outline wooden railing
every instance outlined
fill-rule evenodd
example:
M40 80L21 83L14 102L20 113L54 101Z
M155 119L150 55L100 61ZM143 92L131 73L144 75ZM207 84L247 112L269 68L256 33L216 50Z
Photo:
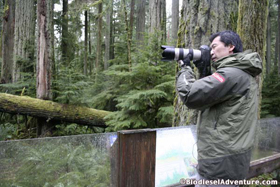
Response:
M113 167L118 175L116 178L112 179L113 186L124 187L154 187L155 185L156 144L156 130L146 129L142 130L134 130L122 131L118 132L118 139L116 140L114 149L117 149L117 154L115 158L119 162L115 162ZM249 173L247 179L266 173L271 172L276 169L280 168L280 153L253 161L251 161ZM178 180L178 184L169 185L169 186L175 187L188 186L186 185L181 185Z

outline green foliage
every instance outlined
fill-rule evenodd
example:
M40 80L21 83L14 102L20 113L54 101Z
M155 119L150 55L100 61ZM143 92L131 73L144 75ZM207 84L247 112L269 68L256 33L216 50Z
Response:
M263 84L262 95L261 114L261 118L271 117L275 117L280 116L280 107L279 109L280 103L280 78L278 75L277 71L273 71L264 79Z
M81 95L82 95L84 89L92 85L93 83L84 75L78 72L73 68L70 68L63 70L57 75L57 79L53 82L54 87L53 88L53 92L56 96L53 100L60 103L71 104L75 104L80 105L83 103Z
M112 37L114 40L114 59L109 60L109 70L103 71L101 62L99 71L94 67L95 61L96 34L96 22L90 22L91 42L92 53L84 50L83 32L84 24L82 18L86 9L94 19L98 16L105 16L106 12L111 5L109 1L98 1L94 3L86 3L74 0L69 2L68 11L68 31L65 40L67 44L68 58L62 60L62 54L61 37L63 21L62 16L62 11L54 11L55 45L55 59L52 69L52 83L51 88L53 101L61 103L79 105L115 112L108 119L109 126L108 131L128 128L160 127L171 126L173 115L173 107L175 68L175 62L160 62L161 52L160 45L164 44L161 40L163 33L160 31L156 31L152 34L147 34L143 42L143 46L136 45L135 32L133 32L131 53L132 65L130 70L128 66L127 51L127 35L124 24L124 19L123 10L120 5L120 1L113 1L114 15L113 21L114 33ZM16 60L25 66L28 73L23 73L23 79L16 83L10 84L0 85L0 91L18 95L27 95L32 97L36 97L36 82L35 63L19 57ZM62 123L64 124L56 124L56 131L52 134L56 136L98 132L105 129L91 129L74 124ZM4 131L12 134L2 136L15 138L34 137L34 129L36 133L36 126L29 126L24 119L18 123L3 122L3 124L9 123L15 125L17 130L15 132L9 131ZM88 67L92 67L92 73L88 69L88 75L83 75L84 54L88 53ZM96 13L98 9L97 4L103 2L103 11L100 15ZM104 26L106 30L106 23Z
M113 76L118 86L114 88L114 92L119 94L114 96L118 104L116 106L119 110L106 117L108 126L109 124L112 128L106 130L115 130L135 128L152 128L166 126L171 124L173 113L172 103L173 99L174 83L174 78L170 75L165 75L164 70L164 66L170 66L170 64L159 64L156 66L147 62L143 62L133 66L131 72L126 71L124 72L114 70L114 73L108 69L107 75ZM115 89L119 89L118 93Z
M4 124L1 124L0 129L0 141L5 141L3 140L11 139L13 134L16 132L16 126L12 124L8 123Z
M91 143L91 140L82 138L77 140L77 137L69 141L69 138L64 140L63 139L37 140L34 142L18 142L18 145L14 142L7 147L6 148L6 156L10 161L3 159L0 160L2 168L6 168L9 173L5 172L1 172L0 183L4 186L20 186L24 187L35 186L43 186L47 187L56 186L73 186L77 187L90 186L99 186L101 187L110 185L110 165L108 153L101 151Z
M31 73L27 73L21 72L22 79L15 83L4 84L0 84L0 92L5 93L7 93L17 95L27 95L32 97L36 97L36 81L34 75Z
M274 172L269 173L265 173L256 177L249 179L252 181L257 181L261 182L264 181L271 182L273 179L274 183L276 181L278 181L279 184L280 171L279 169L277 170L272 171ZM275 186L271 184L272 185L259 185L253 184L251 185L240 185L240 187L246 187L244 186L251 187L260 187ZM276 185L279 186L279 185L280 184Z
M80 126L74 123L71 124L59 124L54 127L56 127L56 131L54 132L53 136L60 136L71 135L86 134L90 134L95 132L90 128L87 126Z

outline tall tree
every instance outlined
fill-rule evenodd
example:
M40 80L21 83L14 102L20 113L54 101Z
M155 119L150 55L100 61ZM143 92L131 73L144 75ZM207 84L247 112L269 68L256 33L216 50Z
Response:
M1 76L1 83L11 83L15 81L13 81L14 67L14 61L13 57L14 45L14 32L15 24L14 26L15 20L15 1L13 0L6 0L5 3L4 14L2 22L3 22L2 39L2 66L1 71L2 69Z
M13 78L14 82L17 82L20 78L21 80L21 76L20 72L24 71L25 72L33 72L34 68L35 48L35 18L36 12L34 0L27 0L23 1L19 0L16 0L16 4L15 23L15 28L14 51L14 66L15 70L14 71Z
M84 11L85 23L85 27L84 38L85 36L84 45L84 75L87 75L88 67L88 11L86 10Z
M267 22L268 8L269 0L239 0L239 9L238 20L237 31L242 41L244 50L251 49L259 53L263 61L263 67L265 67L266 34ZM263 75L256 77L259 85L259 93L260 97L259 98L261 101L261 95ZM243 26L246 25L246 27Z
M146 0L137 0L136 22L136 40L138 44L138 45L142 45L144 40L145 25L146 17Z
M278 35L278 41L277 45L278 53L278 74L280 77L280 43L279 45L280 41L279 43L280 39L280 0L278 0L278 33L277 31Z
M130 7L131 5L130 10L130 21L129 25L130 35L130 40L132 40L133 32L134 25L134 21L135 7L135 0L131 0Z
M113 14L113 0L110 0L108 6L108 10L106 12L106 23L107 23L106 27L105 44L105 48L104 65L104 70L108 69L109 65L109 63L108 61L113 58L113 34L112 36L113 30L113 22L112 18Z
M0 22L0 30L2 31L3 26L2 22L3 24L3 11L0 11L0 19L1 17ZM4 10L4 8L5 0L1 0L0 3L0 10ZM2 37L0 37L0 56L2 59Z
M103 26L102 22L102 18L103 18L102 14L103 8L103 4L101 0L98 5L98 9L97 24L97 37L96 54L96 62L95 66L96 70L97 73L99 68L100 68L102 53L102 24Z
M68 51L68 19L68 0L63 0L62 11L62 22L61 39L61 44L62 60L66 66L69 62Z
M237 31L240 36L243 43L243 46L244 50L249 49L251 49L259 53L263 60L265 59L266 33L267 23L268 7L269 1L267 0L240 0L239 3L239 9L238 20ZM246 25L246 27L243 26Z
M37 94L37 98L47 100L51 100L51 78L52 62L54 61L53 44L53 39L54 41L53 34L54 31L53 26L53 13L54 5L53 0L38 0L37 5L37 25L38 29L37 46L37 85L36 90ZM49 127L45 119L39 119L37 130L37 135L41 135L45 133Z
M172 16L171 27L172 25L171 30L171 37L172 41L176 41L177 39L178 30L179 22L179 1L177 0L172 0Z
M132 45L130 44L132 44L131 37L132 39L131 33L132 31L129 25L128 15L126 6L126 1L124 0L122 0L122 5L124 13L125 24L126 30L126 34L127 38L126 36L127 50L127 60L129 68L130 71L131 69L131 64L132 66L131 57L131 49Z
M88 54L90 57L92 53L92 49L91 36L91 12L89 8L88 13ZM90 58L89 67L89 74L92 75L92 70L93 66L92 68L93 65L91 61L91 60Z
M267 35L266 42L267 40L266 51L266 74L267 76L270 72L271 66L271 36L272 38L271 31L271 15L270 11L269 11L268 10L267 23L267 33L266 37ZM269 9L270 10L270 7Z
M166 31L165 27L166 21L166 1L164 0L151 0L149 1L150 19L150 31L151 33L155 33L155 31ZM164 40L164 35L166 35L166 33L163 33L163 36L159 39Z
M181 14L181 21L179 26L178 37L178 47L191 48L198 49L201 45L205 45L209 44L209 39L210 35L219 31L226 30L236 30L237 12L237 8L238 6L237 1L222 1L212 0L208 1L198 0L188 0L183 2ZM180 126L188 124L196 124L197 120L197 111L193 110L189 110L182 102L177 93L177 96L174 101L175 111L175 115L173 125L176 126Z

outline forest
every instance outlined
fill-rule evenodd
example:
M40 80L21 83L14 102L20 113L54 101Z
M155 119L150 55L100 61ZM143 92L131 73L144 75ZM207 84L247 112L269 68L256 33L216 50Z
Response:
M280 8L280 0L234 0L230 1L216 0L204 1L200 0L87 0L0 0L1 30L0 69L1 73L0 92L0 141L7 140L95 133L116 131L126 129L158 128L176 126L182 126L196 123L197 111L191 110L184 106L178 97L175 88L176 73L180 70L175 61L165 62L161 60L162 49L160 45L166 45L187 48L197 49L202 45L209 45L209 36L214 33L225 30L233 30L239 34L243 42L244 49L251 49L259 53L263 61L263 73L258 78L260 94L259 118L264 118L280 116Z

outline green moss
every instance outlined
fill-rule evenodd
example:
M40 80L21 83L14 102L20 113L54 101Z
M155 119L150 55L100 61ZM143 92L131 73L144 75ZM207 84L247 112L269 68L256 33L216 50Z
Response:
M238 16L238 12L237 11L235 12L231 12L230 15L230 26L233 31L236 31L237 29L237 24Z
M210 16L215 18L216 16L217 18L217 15L212 9L210 12Z
M5 12L9 10L9 5L7 3L4 7L4 12Z
M200 8L200 10L199 10L202 15L205 15L209 10L209 8L207 7L203 7L205 8Z
M194 34L197 34L200 29L199 25L198 27L197 25L194 30Z

